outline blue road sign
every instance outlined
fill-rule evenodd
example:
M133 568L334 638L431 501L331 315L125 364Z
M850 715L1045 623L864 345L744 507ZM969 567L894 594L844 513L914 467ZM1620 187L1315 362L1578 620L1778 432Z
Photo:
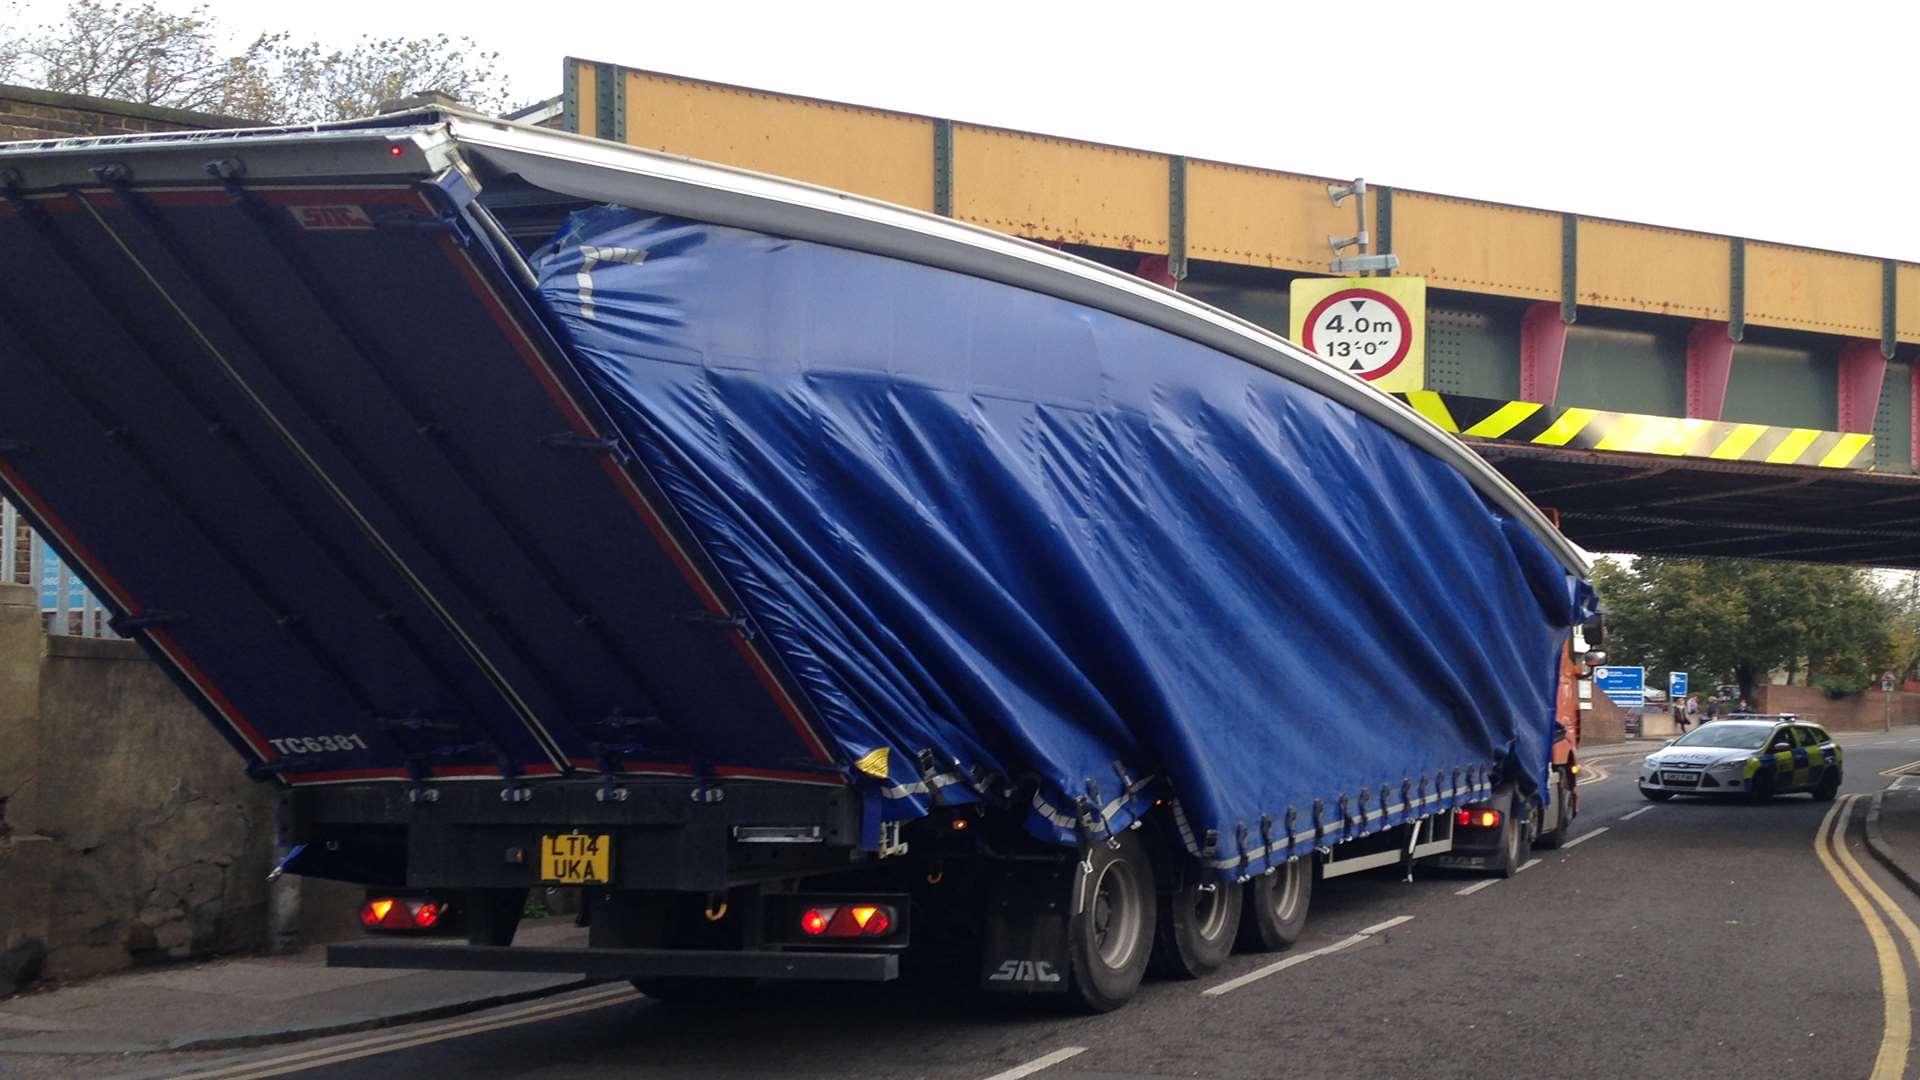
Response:
M1687 672L1669 672L1668 687L1669 700L1676 700L1688 694L1689 681Z
M1645 705L1645 671L1643 667L1610 665L1597 668L1594 674L1594 685L1599 689L1617 706L1624 708L1639 708Z
M37 583L41 610L49 613L59 610L62 579L64 573L67 597L66 606L68 610L81 610L86 604L87 591L83 582L64 567L50 547L36 537L34 542L39 547L40 567L40 579Z

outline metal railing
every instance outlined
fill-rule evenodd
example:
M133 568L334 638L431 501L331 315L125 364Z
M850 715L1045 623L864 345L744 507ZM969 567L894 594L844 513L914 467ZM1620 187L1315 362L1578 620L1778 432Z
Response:
M0 582L29 585L37 590L43 625L50 635L97 638L118 638L108 624L109 614L88 589L54 553L10 504L0 499Z

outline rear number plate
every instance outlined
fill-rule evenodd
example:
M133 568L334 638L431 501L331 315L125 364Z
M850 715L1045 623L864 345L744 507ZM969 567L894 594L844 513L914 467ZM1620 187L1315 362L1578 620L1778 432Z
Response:
M1687 786L1697 785L1699 781L1699 774L1687 772L1662 772L1662 783Z
M611 857L611 835L589 835L580 833L544 834L541 839L541 881L559 884L602 884L610 881Z

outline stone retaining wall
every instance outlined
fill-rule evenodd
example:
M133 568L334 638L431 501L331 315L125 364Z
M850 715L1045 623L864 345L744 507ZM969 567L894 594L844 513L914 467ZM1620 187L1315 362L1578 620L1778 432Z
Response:
M246 779L239 757L132 642L44 636L35 592L26 586L0 585L0 994L15 989L36 966L49 978L74 978L152 962L263 948L268 942L269 889L265 878L276 859L277 791ZM356 891L330 883L301 882L308 940L337 938L350 930Z

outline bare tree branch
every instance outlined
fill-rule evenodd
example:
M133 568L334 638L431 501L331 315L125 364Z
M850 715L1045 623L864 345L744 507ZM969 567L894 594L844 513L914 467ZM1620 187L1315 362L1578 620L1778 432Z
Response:
M176 15L147 0L135 6L112 0L71 0L64 20L23 34L7 30L19 9L0 6L0 79L16 77L51 90L285 122L315 122L371 115L383 102L426 91L441 91L479 110L502 111L514 103L506 79L497 70L498 53L483 51L472 39L443 34L422 38L361 38L345 49L278 33L260 35L237 53L230 52L217 21L200 5Z

